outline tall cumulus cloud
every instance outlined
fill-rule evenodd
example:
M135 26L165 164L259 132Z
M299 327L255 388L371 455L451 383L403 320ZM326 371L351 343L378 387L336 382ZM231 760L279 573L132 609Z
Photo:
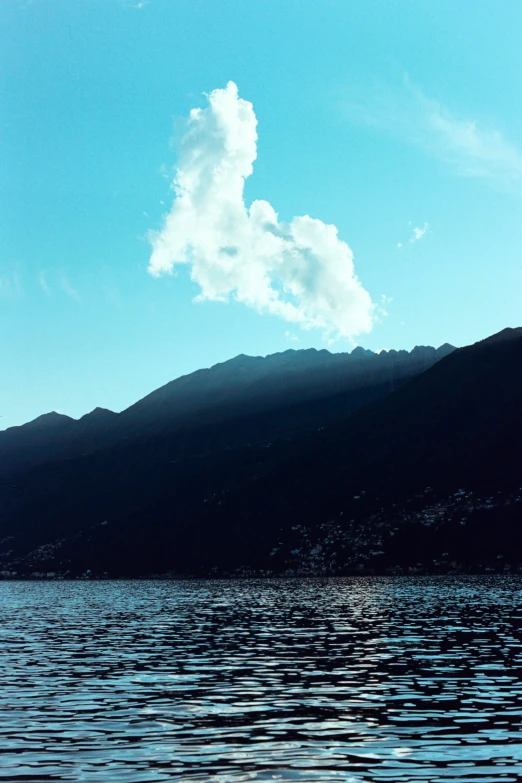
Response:
M307 215L293 218L288 224L279 220L278 215L268 201L256 200L248 207L244 200L244 183L252 173L257 153L257 120L251 103L239 97L236 85L230 81L225 89L215 89L208 97L208 108L191 110L173 182L175 198L161 230L150 234L152 249L148 271L155 276L170 273L177 264L189 264L192 280L201 288L197 300L227 301L230 297L262 313L272 314L305 328L319 328L330 337L351 337L371 330L374 319L375 305L355 274L352 251L346 242L339 239L337 228Z

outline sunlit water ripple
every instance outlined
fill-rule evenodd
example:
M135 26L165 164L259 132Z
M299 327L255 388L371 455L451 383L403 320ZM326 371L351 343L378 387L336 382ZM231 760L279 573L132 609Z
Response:
M417 577L179 582L0 582L0 779L14 781L211 781L409 781L487 783L522 780L522 578L510 577Z

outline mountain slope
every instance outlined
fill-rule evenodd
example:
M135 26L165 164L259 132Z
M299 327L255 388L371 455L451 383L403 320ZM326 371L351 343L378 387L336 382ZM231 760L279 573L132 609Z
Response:
M79 457L125 440L146 439L165 432L182 433L186 450L191 448L186 433L199 430L192 447L198 451L205 439L200 433L204 426L211 426L214 434L218 423L245 418L279 409L293 409L289 415L279 418L275 430L271 431L269 419L264 421L262 438L268 439L295 433L307 427L325 426L349 414L372 399L378 399L397 386L425 369L454 349L446 345L439 348L417 347L410 352L393 351L374 354L357 348L350 354L314 350L288 351L263 358L242 356L177 379L148 395L120 414L98 408L77 421L58 414L47 414L28 424L0 432L0 478L4 479L19 472L47 462ZM243 443L260 436L255 426L252 432L243 431ZM307 410L297 407L315 402ZM236 438L242 434L236 429Z
M464 544L460 527L460 548L474 549L483 558L496 551L522 562L522 506L514 505L522 494L522 456L519 445L522 438L522 337L515 329L501 339L486 341L457 351L386 398L366 407L339 425L308 439L290 444L277 463L269 465L260 478L227 497L219 507L213 507L201 521L200 541L205 541L214 558L231 566L239 565L246 552L265 553L265 557L250 559L252 564L268 564L262 538L273 544L280 534L295 527L308 527L334 520L344 529L348 518L356 521L355 537L370 541L375 536L367 520L372 520L393 535L394 526L408 517L405 507L428 486L434 489L439 503L463 486L482 496L500 494L503 506L491 513L485 525L479 512L491 504L477 505L480 527L466 529ZM411 548L412 538L401 539L403 549L415 561L416 553ZM453 540L455 531L442 527L441 540ZM215 531L232 530L227 540ZM387 542L397 558L398 549ZM432 493L425 502L433 505ZM401 517L397 517L399 507L404 509ZM243 537L244 545L234 543Z
M5 541L3 547L5 569L25 573L40 570L138 575L154 572L203 573L244 568L285 570L309 546L311 563L334 546L336 558L321 568L350 568L379 561L382 568L423 553L473 552L470 568L489 555L522 557L522 543L515 494L522 474L522 459L518 445L522 436L522 337L516 330L453 352L423 373L324 430L306 428L273 442L247 442L237 433L276 431L276 417L287 418L292 406L203 425L198 448L194 447L196 431L158 433L113 444L80 458L50 463L16 476L16 482L0 489L0 535ZM464 510L446 499L463 488L478 500L464 502L473 509ZM478 493L500 493L502 506L487 501L484 511ZM456 524L440 517L441 508L455 515ZM430 528L411 520L438 519ZM231 442L224 444L224 427ZM461 524L468 513L469 527Z

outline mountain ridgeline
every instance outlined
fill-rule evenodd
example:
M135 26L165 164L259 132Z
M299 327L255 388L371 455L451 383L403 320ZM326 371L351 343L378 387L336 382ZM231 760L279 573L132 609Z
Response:
M327 351L289 351L264 358L242 356L173 381L119 414L97 409L77 421L58 414L46 414L32 423L0 432L0 570L3 575L111 576L322 573L386 573L398 570L440 571L517 569L522 566L522 459L519 447L522 434L522 329L507 330L461 350L446 346L376 354L358 348L349 354L332 354Z
M325 426L351 413L368 402L386 395L407 380L433 365L436 361L454 350L452 346L444 345L437 349L421 346L410 351L384 351L378 354L358 348L350 353L333 354L325 350L290 350L264 358L241 355L233 359L179 378L158 389L119 414L98 407L78 420L54 412L43 415L25 425L0 432L0 478L51 460L77 457L125 440L142 439L167 432L179 434L189 451L206 447L207 440L214 446L223 445L233 430L235 442L260 438L266 439L298 433L309 427ZM286 412L278 417L277 410ZM225 429L219 426L227 421Z

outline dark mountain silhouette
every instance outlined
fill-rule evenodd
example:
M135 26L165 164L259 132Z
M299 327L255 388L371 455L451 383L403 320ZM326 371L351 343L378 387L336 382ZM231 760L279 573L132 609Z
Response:
M495 334L479 342L488 343L508 341L522 336L522 327L518 327L516 328L506 328Z
M519 491L522 463L519 446L522 434L522 330L507 330L472 346L453 351L433 364L433 350L419 349L408 355L408 362L428 362L427 369L398 377L385 371L387 361L393 368L397 354L371 355L359 350L336 376L342 360L301 352L285 371L286 353L260 360L244 356L169 384L120 414L108 417L108 429L124 420L127 436L113 434L90 452L66 459L54 459L12 473L0 488L0 524L4 569L21 573L48 571L136 576L151 573L205 574L265 569L316 568L329 573L400 567L450 568L449 561L471 568L522 561ZM331 370L326 382L309 370L324 361ZM305 391L300 390L304 378L311 379ZM295 369L300 361L307 371Z
M364 525L383 510L383 534L393 533L387 544L392 557L384 561L391 566L400 554L417 563L418 531L402 540L392 527L408 517L406 505L427 487L433 487L438 504L464 486L482 499L473 506L473 524L466 528L465 542L459 518L458 535L442 526L438 546L444 550L454 541L461 549L474 552L475 564L500 557L522 564L522 504L522 457L519 445L522 438L522 336L519 330L505 330L501 335L458 350L384 399L371 403L337 425L317 434L292 440L258 470L258 478L223 496L198 519L199 530L191 557L202 559L207 569L215 562L233 568L246 562L254 567L268 567L267 548L295 526L311 527L335 519L343 527L351 517L362 529L355 534L368 541L375 534ZM492 506L483 499L499 493L502 506ZM429 496L429 504L434 504L433 491ZM484 524L483 513L490 515Z
M12 427L0 432L0 476L37 462L45 458L52 448L52 444L56 442L62 442L76 423L73 418L53 412L42 415L32 421L20 426Z
M333 354L325 350L292 350L262 358L241 355L231 360L177 379L150 394L120 414L97 408L77 421L53 412L25 425L0 432L0 479L49 461L81 456L124 440L142 439L167 432L182 432L187 449L191 449L189 433L194 429L199 432L192 447L199 449L208 436L215 442L218 423L232 419L251 418L254 414L292 408L292 412L273 419L275 427L272 432L270 416L252 430L236 433L246 442L261 436L266 439L332 423L371 400L384 396L406 380L421 372L453 350L453 346L445 345L436 350L430 347L416 347L411 352L393 351L377 354L357 348L351 353ZM208 434L201 431L204 425L212 427ZM221 443L229 436L224 432Z
M115 413L98 408L78 420L55 412L45 414L26 424L8 429L0 432L0 479L54 458L60 455L67 456L80 453L91 445L102 441L109 420L117 416Z

